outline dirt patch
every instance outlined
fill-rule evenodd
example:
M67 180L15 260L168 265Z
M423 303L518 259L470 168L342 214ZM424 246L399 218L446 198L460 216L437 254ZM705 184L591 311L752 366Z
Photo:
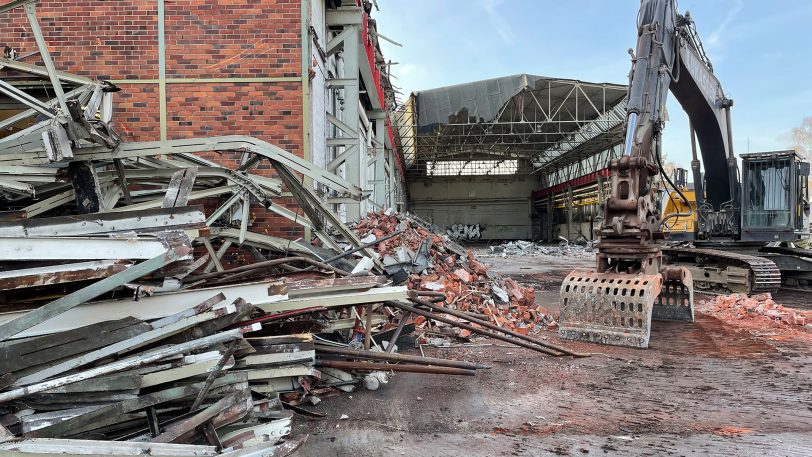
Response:
M433 376L399 373L379 392L360 392L328 399L313 408L328 413L301 456L428 455L432 456L515 455L686 455L692 453L726 455L810 455L812 438L812 345L748 331L699 311L695 323L653 322L650 349L623 348L560 340L554 331L539 332L538 337L580 352L593 352L594 356L582 359L548 357L488 339L474 339L475 346L447 348L423 347L425 355L484 363L494 368L478 372L476 377ZM542 275L537 272L512 276L541 290L536 299L551 310L555 309L560 278L570 270L562 266ZM350 420L339 421L340 414L350 415Z

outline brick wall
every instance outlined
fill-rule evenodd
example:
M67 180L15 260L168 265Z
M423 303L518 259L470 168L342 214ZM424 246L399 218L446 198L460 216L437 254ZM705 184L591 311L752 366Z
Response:
M250 135L277 145L299 156L303 156L302 103L301 70L301 0L173 0L165 2L166 76L171 81L166 85L167 139L238 134ZM158 80L158 0L70 0L40 0L37 4L39 21L57 69L72 73L104 79L120 80L122 91L114 96L115 111L113 126L126 141L147 141L160 139L158 84L142 80ZM18 49L22 56L37 49L22 8L0 16L10 31L0 42ZM257 222L254 230L279 236L302 236L302 229L285 219L254 207L251 215ZM228 78L293 78L293 81L211 83L173 80L195 78ZM237 155L203 154L209 159L226 166L236 167ZM264 163L257 172L273 176L273 170ZM286 207L297 208L296 204L288 200ZM25 62L40 63L33 56Z

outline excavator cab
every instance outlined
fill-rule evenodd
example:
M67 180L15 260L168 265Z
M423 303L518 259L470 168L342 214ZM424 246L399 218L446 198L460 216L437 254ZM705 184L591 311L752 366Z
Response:
M777 152L742 154L741 241L788 242L797 240L800 233L806 232L805 219L809 214L808 180L810 172L810 164L802 160L794 151L781 151Z

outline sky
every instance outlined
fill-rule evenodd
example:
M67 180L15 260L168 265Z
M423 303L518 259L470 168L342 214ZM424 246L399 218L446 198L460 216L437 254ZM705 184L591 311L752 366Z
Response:
M393 66L394 83L405 96L414 91L502 76L524 73L588 81L626 84L631 63L627 50L636 45L636 19L639 2L635 0L377 0L380 10L373 13L380 33L404 45L400 48L381 39L384 56L399 64ZM725 93L734 100L732 118L735 153L772 151L792 148L791 129L800 125L804 117L812 116L812 0L684 0L677 3L679 12L689 10ZM687 117L673 97L669 96L667 107L669 118L663 137L664 150L670 161L689 169L691 154Z

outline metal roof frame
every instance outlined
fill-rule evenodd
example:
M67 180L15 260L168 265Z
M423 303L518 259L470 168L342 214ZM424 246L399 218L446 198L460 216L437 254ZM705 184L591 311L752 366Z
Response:
M425 174L425 163L446 160L519 160L525 165L520 169L546 174L600 153L622 141L626 85L592 82L521 74L416 92L411 95L410 102L397 119L404 153L409 160L410 174Z

